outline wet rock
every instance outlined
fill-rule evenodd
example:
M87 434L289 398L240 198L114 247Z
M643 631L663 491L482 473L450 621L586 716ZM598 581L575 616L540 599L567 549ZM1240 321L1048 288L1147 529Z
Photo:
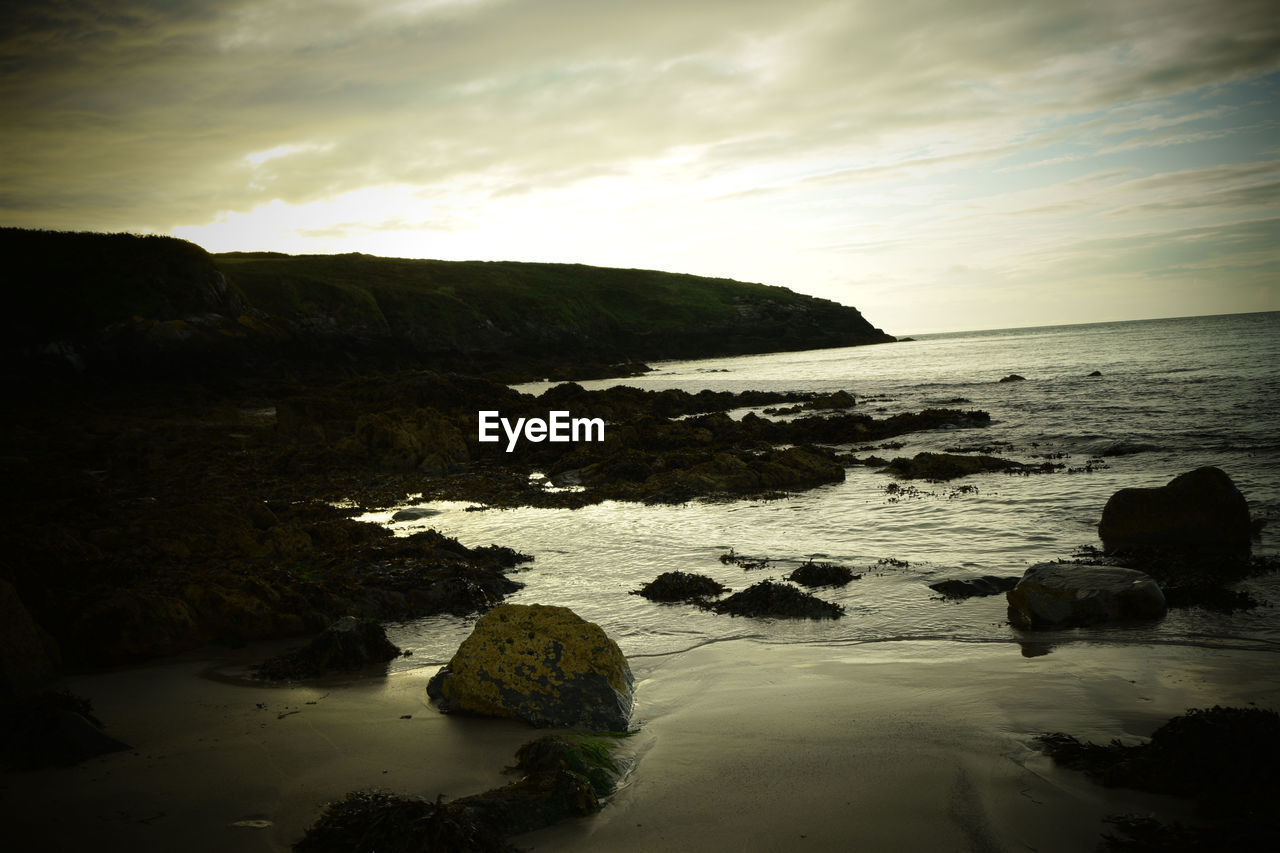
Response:
M803 405L805 409L835 409L852 408L857 404L853 395L846 391L840 390L835 392L816 395Z
M928 585L930 589L940 593L947 598L961 599L965 598L990 596L1009 591L1016 587L1019 582L1020 578L1016 577L1003 577L987 575L978 578L966 579L950 579Z
M1023 630L1045 630L1118 621L1157 619L1166 612L1166 601L1155 579L1139 571L1112 566L1099 566L1064 563L1042 563L1029 567L1017 585L1006 593L1011 624Z
M1227 474L1217 467L1203 467L1176 477L1164 486L1153 488L1125 488L1114 493L1104 507L1098 530L1105 552L1112 553L1140 550L1152 550L1191 554L1208 554L1219 553L1247 556L1251 548L1251 522L1247 502Z
M640 589L631 592L656 602L697 602L718 595L727 588L713 579L703 575L675 571L663 573Z
M633 677L624 655L602 629L563 607L503 604L485 614L451 660L429 683L426 691L442 711L521 719L538 727L578 727L602 731L627 729L631 710Z
M920 452L910 459L898 457L887 464L883 470L903 479L923 479L935 481L945 481L979 473L1021 471L1027 467L1018 462L985 455L963 455L948 453Z
M1096 377L1100 377L1104 374L1097 370L1093 371L1086 375L1091 378Z
M1002 383L1025 381L1025 377L1017 374L1009 374L998 381Z
M811 559L794 570L785 578L790 581L807 587L836 586L843 586L855 579L861 579L861 574L856 575L846 567L829 563L815 563Z
M1156 445L1122 439L1105 445L1099 449L1097 455L1104 458L1110 458L1126 456L1160 449Z
M346 616L331 625L304 647L269 660L258 666L255 671L255 677L270 680L295 680L318 677L328 673L356 670L374 663L384 663L400 655L402 651L387 639L384 629L377 622Z
M419 520L441 514L440 510L423 507L409 507L395 512L391 517L391 521L395 522L404 521Z
M765 580L709 606L712 612L751 617L820 618L838 618L843 612L843 607L823 600L788 585Z

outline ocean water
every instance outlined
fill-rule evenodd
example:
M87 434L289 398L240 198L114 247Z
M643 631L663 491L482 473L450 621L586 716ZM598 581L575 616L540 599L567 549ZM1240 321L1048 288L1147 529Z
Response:
M655 371L638 378L582 383L586 388L625 384L651 389L849 391L876 417L937 406L987 410L993 421L985 428L931 431L899 437L903 447L872 451L885 459L930 450L974 448L1019 461L1061 463L1061 472L1034 475L984 474L940 484L911 481L894 493L891 477L869 468L849 468L845 482L778 499L648 506L612 502L576 510L478 510L463 503L437 503L438 515L416 522L390 524L391 510L366 515L403 535L431 526L472 546L499 543L533 555L536 561L513 576L527 585L510 602L564 605L605 628L630 658L662 655L725 639L838 645L928 639L956 642L1021 644L1024 654L1044 653L1063 643L1167 644L1280 652L1280 573L1248 580L1242 586L1275 606L1227 615L1179 608L1151 626L1076 629L1028 635L1008 625L1003 596L945 602L926 585L947 578L1020 574L1032 563L1068 557L1080 546L1097 545L1096 525L1108 496L1124 486L1161 486L1176 475L1209 464L1225 470L1247 498L1254 517L1268 520L1255 554L1280 554L1280 312L1266 313L928 335L897 344L655 364ZM837 620L776 620L711 615L688 605L656 604L630 593L666 570L709 574L735 591L767 578L777 580L810 557L847 566L864 576L842 588L821 588L815 593L846 608ZM402 669L446 663L475 619L432 617L389 627L392 640L416 653L395 664ZM770 562L752 571L719 559L731 550ZM1125 445L1139 452L1104 457L1106 450ZM549 385L535 382L519 388L536 394ZM1013 372L1026 378L1021 382L998 382Z

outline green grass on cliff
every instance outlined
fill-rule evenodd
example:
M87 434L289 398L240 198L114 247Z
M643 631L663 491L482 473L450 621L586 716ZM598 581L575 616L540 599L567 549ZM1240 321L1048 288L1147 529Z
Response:
M269 253L233 253L215 255L218 265L255 306L279 316L334 316L380 328L403 326L429 328L443 334L461 333L487 320L506 330L543 325L582 327L605 323L633 329L660 329L731 320L742 302L759 300L789 305L807 299L785 288L649 270L603 268L569 264L391 259L358 254L291 256Z
M2 290L10 302L2 340L22 358L70 346L82 353L106 346L123 357L130 333L151 353L168 352L187 338L223 348L271 347L286 339L299 351L377 350L384 358L416 359L460 355L611 359L616 360L689 357L872 343L890 339L867 323L855 309L774 286L650 270L605 268L571 264L393 259L358 254L290 256L272 252L210 254L195 244L169 237L40 231L0 228L0 254L6 261Z

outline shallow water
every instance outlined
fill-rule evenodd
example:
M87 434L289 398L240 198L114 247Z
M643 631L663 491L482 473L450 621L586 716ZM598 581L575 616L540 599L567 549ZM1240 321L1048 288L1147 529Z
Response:
M985 410L993 417L988 428L935 431L900 437L905 447L874 451L885 458L928 450L981 447L1018 461L1041 462L1047 455L1075 472L1022 476L986 473L945 484L914 482L904 494L885 491L893 479L868 468L850 468L846 482L776 500L658 506L608 503L576 510L527 509L472 511L462 503L433 503L440 514L420 521L390 525L398 534L433 527L470 545L504 544L537 557L517 578L527 585L509 601L564 605L604 627L630 657L669 653L720 639L749 636L764 642L842 644L917 639L1010 643L1029 639L1006 624L1003 597L942 602L926 585L940 579L986 574L1017 575L1034 562L1067 557L1080 545L1097 545L1096 524L1108 496L1125 486L1155 486L1204 464L1225 469L1248 499L1253 516L1271 521L1254 553L1277 554L1274 519L1280 514L1280 372L1280 313L1269 313L922 336L918 341L878 346L656 364L654 372L628 380L581 383L588 388L625 384L654 389L850 391L876 417L934 406ZM752 619L710 615L687 605L659 605L629 593L666 570L709 574L736 591L765 578L778 579L809 557L844 564L865 575L843 588L816 591L847 608L843 619L818 621ZM1155 625L1037 634L1028 655L1069 642L1161 643L1280 651L1280 576L1247 581L1254 594L1279 606L1230 615L1178 609ZM445 662L470 630L471 620L436 616L391 627L393 641L416 652L399 667L421 667ZM770 558L768 567L747 572L718 558L732 548L737 554ZM1097 455L1119 441L1148 446L1143 452L1097 460ZM1023 382L998 382L1011 372L1027 377ZM520 389L538 393L549 385L535 382ZM388 523L391 510L366 517Z

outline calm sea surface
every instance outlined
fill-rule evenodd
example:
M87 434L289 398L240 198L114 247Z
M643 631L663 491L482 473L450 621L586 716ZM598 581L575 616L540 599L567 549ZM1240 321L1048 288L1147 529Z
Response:
M1108 496L1124 486L1156 486L1198 466L1215 465L1227 472L1246 496L1253 516L1269 521L1255 554L1280 554L1280 312L1253 314L930 335L889 345L658 364L643 378L581 384L591 388L623 383L649 389L850 391L875 417L939 406L986 410L993 419L987 428L928 432L900 437L905 447L873 451L886 458L929 450L974 448L1024 462L1052 459L1067 466L1059 473L1024 476L986 473L945 484L903 483L905 494L885 490L894 480L869 468L850 468L846 481L779 500L658 506L609 503L577 510L468 510L465 504L434 504L442 513L424 521L390 525L400 534L431 526L470 545L504 544L537 557L515 577L527 585L509 601L562 605L603 626L629 657L663 654L722 639L750 637L768 643L850 644L926 638L968 642L1098 642L1175 644L1280 651L1280 573L1248 581L1244 586L1275 606L1231 615L1177 609L1153 627L1081 629L1027 637L1007 625L1003 596L956 602L941 601L926 584L984 574L1017 575L1034 562L1069 557L1079 545L1097 545L1096 524ZM778 579L809 557L846 565L866 575L842 588L815 591L846 608L839 620L771 620L709 615L687 605L659 605L629 593L667 570L709 574L736 591L766 578ZM392 627L391 638L416 654L397 663L402 669L446 662L475 620L434 617ZM771 560L767 567L749 571L719 560L727 551ZM1120 443L1148 449L1126 455L1101 457ZM548 385L534 384L519 389L539 394ZM1013 372L1027 381L999 383ZM390 511L365 517L386 522Z

